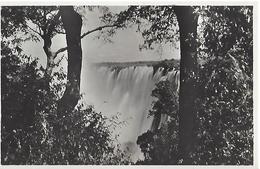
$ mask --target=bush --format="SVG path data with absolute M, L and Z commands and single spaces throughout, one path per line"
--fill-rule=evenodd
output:
M 109 127 L 114 121 L 106 118 L 100 113 L 95 112 L 91 106 L 87 106 L 80 104 L 72 111 L 61 117 L 57 116 L 57 103 L 64 87 L 64 82 L 65 75 L 61 72 L 54 73 L 53 78 L 54 79 L 51 85 L 51 92 L 46 88 L 46 84 L 42 76 L 44 72 L 37 67 L 37 60 L 34 60 L 27 56 L 12 50 L 6 43 L 2 42 L 2 56 L 1 60 L 2 72 L 1 80 L 2 80 L 1 96 L 2 106 L 2 111 L 1 156 L 2 164 L 95 164 L 130 164 L 130 157 L 120 150 L 116 140 L 112 135 Z
M 204 89 L 202 95 L 197 101 L 197 130 L 196 128 L 197 141 L 195 144 L 195 152 L 191 155 L 194 159 L 194 164 L 242 164 L 244 165 L 253 164 L 253 100 L 252 77 L 248 76 L 241 68 L 234 56 L 232 51 L 223 57 L 219 57 L 218 60 L 210 61 L 203 66 L 205 67 L 201 70 L 200 83 Z M 218 63 L 218 67 L 212 67 L 216 62 Z
M 177 164 L 178 143 L 179 139 L 178 132 L 179 121 L 178 114 L 178 101 L 177 86 L 172 84 L 170 81 L 166 80 L 165 81 L 161 81 L 157 84 L 155 89 L 152 92 L 152 96 L 156 99 L 153 104 L 152 110 L 150 110 L 150 115 L 154 116 L 154 118 L 151 130 L 149 130 L 138 137 L 137 143 L 140 147 L 142 152 L 143 152 L 145 157 L 144 161 L 140 160 L 136 163 L 139 164 Z M 167 116 L 166 121 L 161 121 L 161 116 Z

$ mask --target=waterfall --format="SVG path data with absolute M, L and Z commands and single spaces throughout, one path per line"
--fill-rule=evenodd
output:
M 144 66 L 146 65 L 136 66 L 133 65 L 128 67 L 119 68 L 108 66 L 87 65 L 87 66 L 82 73 L 83 75 L 81 87 L 81 92 L 86 94 L 84 98 L 88 104 L 94 105 L 95 110 L 103 113 L 105 116 L 110 117 L 119 113 L 119 120 L 127 122 L 124 125 L 114 131 L 119 137 L 117 138 L 126 150 L 133 154 L 134 160 L 141 158 L 140 155 L 142 154 L 136 144 L 137 137 L 151 128 L 153 117 L 148 117 L 154 98 L 150 96 L 157 82 L 167 79 L 176 84 L 179 85 L 179 72 L 173 69 L 164 73 L 164 68 L 160 67 L 154 72 L 153 66 Z M 165 120 L 167 118 L 162 116 L 161 120 Z

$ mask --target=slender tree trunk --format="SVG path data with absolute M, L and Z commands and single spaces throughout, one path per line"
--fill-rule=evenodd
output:
M 66 38 L 68 49 L 67 48 L 68 56 L 68 62 L 67 83 L 66 88 L 64 93 L 58 104 L 58 112 L 62 115 L 67 111 L 72 111 L 78 102 L 78 101 L 80 97 L 80 80 L 82 60 L 81 38 L 82 19 L 80 15 L 76 12 L 74 10 L 72 6 L 61 6 L 60 9 L 62 22 L 66 33 Z
M 50 37 L 46 35 L 42 38 L 44 39 L 44 44 L 43 48 L 45 53 L 47 57 L 47 61 L 44 77 L 46 89 L 49 91 L 50 89 L 49 83 L 51 82 L 51 76 L 54 65 L 54 56 L 52 51 L 51 50 L 52 40 L 51 42 L 51 37 Z
M 194 102 L 196 98 L 197 92 L 195 81 L 196 69 L 196 55 L 197 47 L 196 43 L 197 27 L 197 19 L 198 19 L 197 15 L 193 13 L 194 11 L 193 7 L 187 6 L 175 6 L 174 8 L 177 19 L 179 25 L 180 39 L 180 49 L 181 53 L 180 70 L 180 81 L 179 104 L 179 134 L 180 138 L 179 145 L 179 160 L 183 160 L 182 164 L 191 164 L 191 159 L 189 158 L 189 154 L 191 151 L 193 140 L 193 132 L 195 116 L 195 112 L 194 108 L 195 108 Z
M 47 61 L 46 68 L 44 76 L 45 86 L 48 92 L 50 89 L 50 85 L 49 87 L 52 78 L 51 77 L 52 72 L 55 65 L 54 60 L 56 56 L 54 52 L 51 49 L 53 34 L 54 30 L 56 26 L 59 21 L 60 15 L 60 11 L 58 11 L 58 13 L 54 16 L 53 20 L 51 20 L 50 24 L 47 24 L 47 23 L 42 27 L 43 33 L 42 37 L 44 41 L 44 45 L 43 48 L 45 53 L 47 57 Z M 46 15 L 46 11 L 43 12 L 45 12 L 44 17 L 48 17 Z

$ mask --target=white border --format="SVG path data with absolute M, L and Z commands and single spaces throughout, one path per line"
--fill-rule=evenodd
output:
M 94 168 L 92 169 L 101 168 L 140 168 L 144 169 L 157 168 L 179 168 L 183 169 L 204 168 L 216 169 L 219 168 L 228 169 L 239 168 L 248 169 L 255 168 L 253 169 L 259 168 L 259 163 L 257 157 L 259 157 L 259 144 L 255 144 L 260 141 L 259 136 L 259 128 L 260 124 L 258 124 L 260 115 L 257 113 L 260 109 L 260 105 L 258 105 L 260 95 L 260 91 L 258 86 L 260 85 L 259 81 L 260 81 L 259 75 L 260 69 L 260 59 L 258 55 L 260 54 L 259 50 L 259 37 L 260 33 L 256 32 L 259 30 L 260 26 L 259 18 L 258 14 L 260 13 L 259 4 L 256 0 L 248 0 L 244 1 L 230 0 L 226 1 L 222 0 L 199 1 L 195 0 L 190 1 L 172 0 L 163 0 L 157 1 L 153 0 L 87 0 L 83 1 L 83 0 L 46 0 L 0 0 L 0 6 L 30 5 L 93 5 L 100 5 L 115 6 L 138 5 L 253 5 L 254 7 L 253 17 L 254 21 L 254 28 L 253 32 L 254 36 L 253 45 L 254 46 L 253 53 L 254 65 L 253 63 L 254 77 L 253 81 L 254 87 L 253 95 L 254 101 L 254 162 L 254 166 L 222 166 L 224 165 L 216 166 L 197 166 L 191 165 L 187 166 L 177 165 L 168 166 L 170 165 L 146 166 L 142 165 L 136 166 L 117 166 L 85 165 L 76 166 L 72 165 L 68 166 L 57 166 L 59 165 L 52 166 L 48 165 L 42 166 L 15 166 L 17 165 L 4 166 L 0 165 L 0 168 L 17 168 L 15 167 L 24 168 L 53 168 L 51 167 L 58 168 Z
M 208 0 L 210 1 L 204 0 L 200 1 L 196 0 L 189 0 L 191 1 L 185 0 L 155 0 L 84 0 L 54 0 L 23 0 L 1 0 L 0 3 L 1 6 L 26 5 L 77 5 L 97 5 L 112 6 L 116 6 L 137 5 L 220 5 L 256 5 L 258 1 L 254 0 L 225 0 Z

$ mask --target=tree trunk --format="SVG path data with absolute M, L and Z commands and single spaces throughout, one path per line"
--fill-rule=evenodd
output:
M 55 65 L 54 61 L 55 57 L 56 57 L 54 52 L 51 49 L 53 34 L 55 27 L 57 24 L 59 20 L 60 16 L 60 11 L 58 11 L 58 12 L 51 21 L 48 27 L 47 23 L 42 27 L 43 33 L 42 37 L 44 41 L 44 45 L 43 48 L 45 53 L 47 57 L 47 61 L 46 68 L 44 76 L 45 84 L 45 88 L 48 90 L 46 91 L 50 91 L 50 87 L 49 85 L 51 81 L 52 78 L 51 77 L 52 72 Z M 44 17 L 47 17 L 46 11 L 44 11 Z
M 72 6 L 61 6 L 60 9 L 62 22 L 66 33 L 66 38 L 68 49 L 67 48 L 68 56 L 68 62 L 67 83 L 66 88 L 64 94 L 60 100 L 58 105 L 58 109 L 59 115 L 63 115 L 67 111 L 72 111 L 77 104 L 80 97 L 80 80 L 82 60 L 81 38 L 80 35 L 81 35 L 82 19 L 80 15 L 76 12 L 74 10 Z
M 44 41 L 44 45 L 43 48 L 45 53 L 47 57 L 47 61 L 46 68 L 44 76 L 45 84 L 45 86 L 48 92 L 50 89 L 49 83 L 51 82 L 51 76 L 54 65 L 54 56 L 52 51 L 51 50 L 52 40 L 51 42 L 51 37 L 50 37 L 46 35 L 44 36 L 43 37 Z
M 179 25 L 180 39 L 180 49 L 181 53 L 180 70 L 180 81 L 179 104 L 179 135 L 180 139 L 179 144 L 179 155 L 178 159 L 183 160 L 181 164 L 191 164 L 191 159 L 189 158 L 189 154 L 191 151 L 193 140 L 193 132 L 195 116 L 195 112 L 194 108 L 195 108 L 194 102 L 196 98 L 197 92 L 195 79 L 196 75 L 196 55 L 197 47 L 196 43 L 197 27 L 197 19 L 198 19 L 197 15 L 193 13 L 194 11 L 193 7 L 187 6 L 175 6 L 174 9 L 177 19 Z

